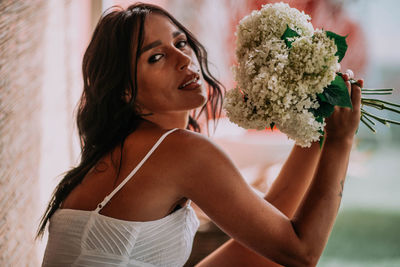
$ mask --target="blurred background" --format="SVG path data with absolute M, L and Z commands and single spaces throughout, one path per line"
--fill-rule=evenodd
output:
M 82 89 L 81 65 L 82 57 L 98 19 L 105 10 L 114 5 L 126 7 L 135 1 L 99 0 L 0 0 L 0 266 L 39 266 L 47 238 L 34 242 L 34 235 L 38 224 L 52 191 L 64 172 L 78 163 L 80 150 L 75 125 L 74 111 Z M 400 266 L 400 145 L 400 126 L 376 125 L 377 134 L 373 134 L 361 124 L 356 139 L 356 144 L 352 152 L 342 205 L 334 229 L 318 266 Z M 283 1 L 311 15 L 314 27 L 332 31 L 342 35 L 348 35 L 349 49 L 341 65 L 343 70 L 351 68 L 357 76 L 364 78 L 366 87 L 397 88 L 393 95 L 381 98 L 400 103 L 400 53 L 398 49 L 400 21 L 398 15 L 400 4 L 397 0 L 293 0 Z M 211 70 L 229 90 L 234 84 L 230 68 L 234 64 L 235 30 L 240 19 L 263 4 L 279 1 L 239 0 L 159 0 L 150 2 L 164 7 L 193 32 L 208 50 Z M 211 138 L 226 150 L 251 185 L 262 194 L 268 190 L 294 143 L 277 131 L 247 131 L 233 125 L 223 116 Z M 186 266 L 192 266 L 229 238 L 200 214 L 202 224 L 196 237 L 192 255 Z M 380 115 L 399 120 L 399 116 L 387 112 Z

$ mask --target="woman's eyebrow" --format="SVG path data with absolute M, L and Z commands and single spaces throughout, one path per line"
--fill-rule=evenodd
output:
M 158 40 L 156 41 L 155 41 L 145 46 L 141 49 L 141 54 L 147 51 L 148 50 L 149 50 L 162 44 L 163 43 L 159 40 Z M 175 38 L 180 35 L 184 33 L 181 31 L 175 31 L 172 33 L 172 37 Z
M 173 37 L 174 38 L 175 38 L 180 35 L 185 33 L 181 32 L 183 31 L 177 30 L 179 31 L 174 31 L 172 35 Z

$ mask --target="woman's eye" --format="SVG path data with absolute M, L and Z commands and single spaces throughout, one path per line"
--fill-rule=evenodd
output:
M 187 41 L 186 40 L 182 40 L 178 42 L 177 41 L 176 46 L 177 48 L 181 48 L 186 46 L 187 45 Z
M 160 60 L 163 56 L 162 54 L 156 54 L 152 56 L 148 59 L 149 64 L 150 63 L 154 63 Z

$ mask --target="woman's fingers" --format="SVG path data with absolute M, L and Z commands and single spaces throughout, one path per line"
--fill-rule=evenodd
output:
M 360 111 L 361 101 L 361 87 L 355 84 L 354 83 L 351 87 L 351 98 L 353 107 L 353 111 L 357 111 L 356 112 Z M 362 85 L 363 80 L 358 80 L 361 81 L 360 85 Z
M 358 111 L 360 110 L 361 102 L 361 94 L 362 96 L 361 88 L 363 87 L 364 83 L 363 79 L 359 79 L 358 81 L 357 79 L 357 84 L 353 84 L 352 86 L 351 101 L 352 99 L 353 110 Z
M 358 81 L 357 79 L 357 83 L 361 86 L 359 87 L 362 88 L 364 87 L 364 80 L 363 79 L 359 79 Z
M 328 118 L 327 123 L 326 130 L 328 135 L 342 138 L 346 138 L 354 136 L 360 120 L 361 104 L 361 88 L 365 85 L 362 79 L 358 80 L 354 84 L 354 74 L 351 70 L 347 70 L 342 76 L 348 90 L 350 96 L 353 109 L 348 108 L 344 107 L 335 106 L 335 110 L 331 117 Z
M 345 82 L 349 80 L 349 75 L 347 73 L 343 73 L 342 76 L 342 78 Z
M 350 69 L 348 69 L 344 72 L 347 74 L 348 74 L 349 79 L 354 79 L 354 72 Z
M 345 82 L 348 89 L 349 95 L 351 96 L 352 102 L 357 98 L 358 98 L 358 92 L 357 95 L 353 97 L 353 89 L 351 89 L 355 86 L 359 88 L 357 89 L 356 90 L 356 91 L 360 90 L 359 95 L 361 98 L 361 89 L 363 86 L 363 81 L 362 79 L 357 81 L 357 84 L 360 86 L 356 86 L 355 84 L 352 85 L 350 81 L 350 80 L 354 80 L 354 73 L 351 69 L 347 69 L 342 75 L 342 77 Z M 358 103 L 353 103 L 353 107 L 354 105 L 354 104 L 358 105 L 356 104 Z
M 351 69 L 347 69 L 342 75 L 342 77 L 345 82 L 348 89 L 349 94 L 351 97 L 352 92 L 350 80 L 353 79 L 354 79 L 354 73 Z
M 346 87 L 347 85 L 348 92 L 351 97 L 352 93 L 352 88 L 351 84 L 349 80 L 347 80 L 346 82 L 345 80 Z

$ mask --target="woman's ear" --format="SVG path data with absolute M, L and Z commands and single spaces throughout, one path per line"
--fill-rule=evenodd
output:
M 122 98 L 125 103 L 129 103 L 131 101 L 132 95 L 130 91 L 129 90 L 125 90 L 123 93 Z

